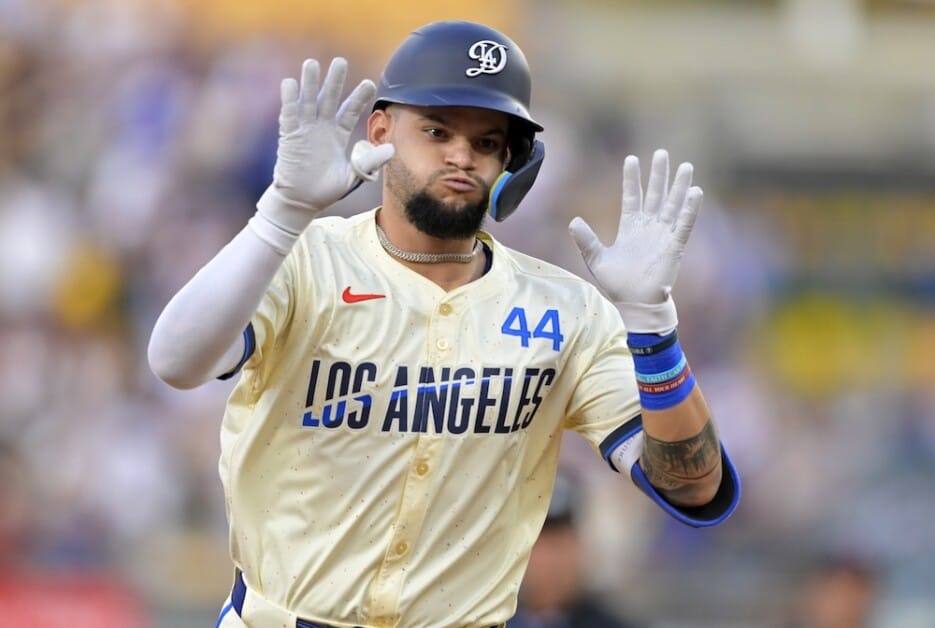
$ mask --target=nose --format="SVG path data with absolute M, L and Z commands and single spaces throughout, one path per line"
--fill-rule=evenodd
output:
M 473 169 L 475 164 L 473 147 L 468 139 L 458 137 L 451 140 L 446 147 L 447 149 L 445 157 L 446 164 L 462 170 L 469 170 Z

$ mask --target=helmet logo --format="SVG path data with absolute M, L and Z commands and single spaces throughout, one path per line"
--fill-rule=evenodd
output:
M 468 51 L 469 57 L 477 61 L 479 65 L 476 67 L 468 68 L 464 73 L 469 77 L 475 77 L 481 74 L 496 74 L 502 71 L 506 65 L 507 59 L 506 51 L 507 47 L 500 43 L 489 40 L 481 40 L 472 44 Z

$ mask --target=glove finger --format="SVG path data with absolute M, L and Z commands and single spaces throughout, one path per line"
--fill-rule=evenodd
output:
M 679 167 L 676 173 L 671 190 L 670 190 L 663 207 L 660 217 L 663 221 L 670 224 L 674 224 L 682 207 L 685 202 L 687 193 L 691 185 L 693 170 L 693 164 L 684 161 Z
M 306 120 L 311 120 L 316 118 L 317 114 L 317 101 L 320 67 L 318 61 L 314 59 L 308 59 L 303 63 L 299 99 L 300 107 L 299 116 Z
M 298 114 L 298 101 L 299 89 L 298 82 L 292 78 L 287 78 L 282 80 L 280 87 L 281 103 L 281 107 L 279 119 L 280 135 L 286 135 L 295 131 L 299 127 Z
M 634 155 L 628 155 L 625 159 L 623 166 L 623 184 L 621 209 L 623 214 L 638 213 L 642 206 L 642 192 L 640 166 L 638 157 Z
M 365 140 L 360 140 L 353 146 L 350 162 L 353 172 L 360 178 L 369 181 L 375 180 L 381 167 L 395 154 L 395 148 L 393 144 L 387 143 L 376 146 Z
M 321 90 L 318 96 L 318 117 L 324 119 L 332 119 L 338 110 L 348 70 L 347 60 L 342 57 L 336 57 L 332 61 L 322 84 Z
M 669 173 L 669 164 L 668 153 L 663 149 L 659 149 L 654 152 L 647 187 L 646 194 L 643 206 L 643 212 L 650 215 L 657 214 L 660 212 L 666 193 L 668 187 Z
M 583 258 L 589 268 L 602 250 L 603 246 L 599 239 L 587 223 L 581 217 L 575 217 L 569 225 L 569 231 Z
M 363 110 L 371 103 L 376 91 L 376 87 L 372 81 L 365 79 L 356 87 L 344 102 L 337 114 L 337 123 L 339 127 L 349 133 L 353 131 Z
M 687 243 L 696 220 L 703 198 L 703 192 L 701 188 L 697 186 L 693 186 L 687 192 L 685 201 L 679 214 L 675 229 L 676 240 L 684 246 Z

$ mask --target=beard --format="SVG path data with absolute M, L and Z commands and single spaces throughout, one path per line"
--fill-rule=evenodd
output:
M 490 186 L 479 178 L 469 175 L 481 188 L 482 196 L 480 201 L 456 204 L 443 202 L 429 192 L 429 187 L 441 177 L 451 173 L 450 170 L 439 171 L 431 176 L 426 186 L 416 190 L 413 174 L 401 163 L 394 159 L 387 166 L 386 170 L 388 187 L 403 204 L 408 221 L 420 231 L 430 236 L 441 239 L 464 239 L 474 236 L 483 225 L 488 207 Z
M 410 196 L 405 205 L 405 213 L 410 223 L 423 233 L 441 239 L 462 239 L 474 236 L 481 227 L 484 221 L 488 204 L 489 191 L 480 202 L 463 204 L 457 207 L 433 197 L 425 188 Z

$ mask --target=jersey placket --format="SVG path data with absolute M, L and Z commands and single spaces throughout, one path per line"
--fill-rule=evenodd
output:
M 371 590 L 371 611 L 373 623 L 379 626 L 394 626 L 399 620 L 399 598 L 406 577 L 408 560 L 419 537 L 432 495 L 432 470 L 437 467 L 445 448 L 444 437 L 430 433 L 418 435 L 411 457 L 399 509 L 384 559 L 379 568 Z M 433 308 L 426 333 L 426 359 L 423 363 L 431 366 L 452 365 L 455 339 L 458 327 L 458 318 L 455 314 L 456 307 L 444 296 Z

